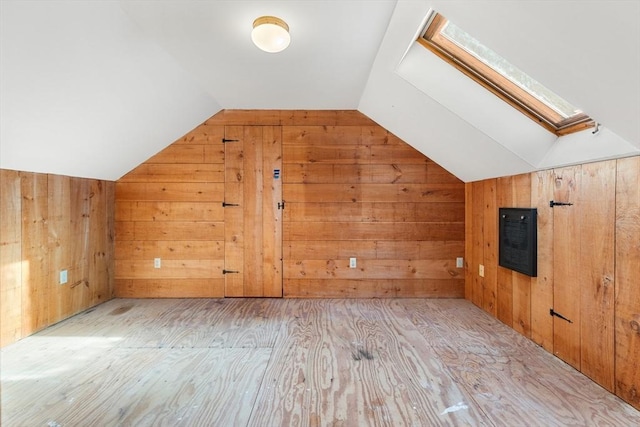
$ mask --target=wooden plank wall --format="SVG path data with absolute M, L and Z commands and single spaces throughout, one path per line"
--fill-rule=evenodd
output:
M 381 127 L 363 117 L 361 121 L 349 124 L 284 126 L 283 130 L 284 198 L 287 204 L 284 214 L 284 294 L 290 297 L 422 297 L 463 296 L 463 269 L 456 268 L 455 259 L 464 253 L 464 185 L 436 164 Z M 349 268 L 350 257 L 356 258 L 356 268 Z
M 117 297 L 220 297 L 224 295 L 224 279 L 222 273 L 224 265 L 224 210 L 222 206 L 225 188 L 224 165 L 224 126 L 205 123 L 175 142 L 127 174 L 116 182 L 115 220 L 116 224 L 115 267 L 116 279 L 115 292 Z M 154 258 L 160 258 L 162 268 L 154 268 Z
M 7 170 L 0 170 L 0 268 L 1 274 L 0 297 L 1 327 L 0 346 L 5 346 L 61 320 L 113 297 L 114 182 Z M 68 283 L 59 285 L 59 272 L 68 270 Z
M 549 201 L 554 199 L 555 180 L 553 170 L 548 170 L 531 174 L 531 200 L 530 207 L 536 207 L 538 211 L 537 221 L 538 229 L 538 254 L 537 277 L 528 279 L 521 275 L 522 281 L 530 280 L 531 339 L 550 352 L 553 352 L 553 317 L 549 316 L 549 308 L 553 307 L 554 297 L 553 290 L 554 276 L 553 249 L 554 241 L 553 234 L 554 230 L 553 211 L 547 208 Z M 526 203 L 527 191 L 524 187 L 518 196 L 523 198 L 522 202 Z M 519 275 L 514 271 L 512 275 Z
M 116 185 L 116 294 L 123 297 L 222 296 L 224 292 L 221 271 L 224 241 L 224 214 L 220 208 L 224 193 L 224 155 L 221 141 L 225 126 L 280 126 L 282 130 L 283 165 L 282 170 L 283 198 L 286 204 L 283 220 L 284 297 L 375 297 L 410 296 L 462 297 L 464 292 L 463 268 L 456 268 L 455 260 L 464 254 L 464 184 L 453 176 L 357 111 L 334 111 L 224 110 L 119 180 Z M 166 267 L 153 271 L 153 257 L 182 260 L 171 265 L 171 278 L 162 274 Z M 197 255 L 187 245 L 192 236 L 201 236 L 204 247 Z M 186 267 L 194 263 L 207 266 L 200 275 Z M 357 257 L 357 269 L 349 269 L 349 257 Z M 218 231 L 206 235 L 207 228 Z
M 640 268 L 640 157 L 617 160 L 616 179 L 615 265 L 615 304 L 614 308 L 615 336 L 615 391 L 618 396 L 640 409 L 640 365 L 638 361 L 640 353 L 640 288 L 639 284 Z
M 467 298 L 505 323 L 580 370 L 602 386 L 639 408 L 640 372 L 638 357 L 640 346 L 640 295 L 637 284 L 640 271 L 640 157 L 573 166 L 560 169 L 470 183 L 466 184 L 467 214 L 466 239 L 467 272 L 466 279 Z M 538 208 L 538 277 L 532 278 L 497 266 L 497 220 L 491 210 L 491 206 L 534 207 Z M 550 307 L 568 317 L 573 323 L 549 315 Z M 550 207 L 549 200 L 571 202 L 574 206 Z M 485 265 L 485 278 L 478 275 L 480 264 Z M 492 311 L 494 303 L 490 290 L 496 288 L 495 300 L 496 312 Z M 497 267 L 497 278 L 486 275 Z M 486 189 L 496 186 L 495 197 Z

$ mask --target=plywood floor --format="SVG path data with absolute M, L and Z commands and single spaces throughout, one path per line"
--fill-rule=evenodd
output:
M 302 300 L 252 299 L 136 300 L 115 299 L 1 350 L 2 426 L 437 426 L 441 425 L 532 426 L 640 426 L 640 413 L 542 349 L 464 300 Z

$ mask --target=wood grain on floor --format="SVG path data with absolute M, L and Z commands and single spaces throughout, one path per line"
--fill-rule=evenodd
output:
M 413 426 L 483 425 L 494 426 L 621 426 L 640 425 L 640 413 L 564 363 L 465 300 L 392 299 L 344 300 L 221 299 L 157 300 L 114 299 L 1 350 L 2 426 Z

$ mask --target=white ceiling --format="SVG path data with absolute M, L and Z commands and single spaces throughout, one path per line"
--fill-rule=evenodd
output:
M 1 0 L 0 5 L 1 26 L 0 168 L 115 180 L 223 108 L 256 109 L 358 109 L 466 181 L 607 158 L 640 154 L 640 1 L 533 1 L 325 0 L 309 1 L 223 1 L 217 0 L 113 1 Z M 422 21 L 432 7 L 440 12 L 603 124 L 595 136 L 588 131 L 558 139 L 513 111 L 413 42 Z M 291 27 L 292 45 L 281 54 L 266 54 L 252 45 L 249 35 L 253 19 L 266 13 L 283 18 Z

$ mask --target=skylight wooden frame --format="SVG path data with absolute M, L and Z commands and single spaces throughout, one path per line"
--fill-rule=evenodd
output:
M 488 65 L 484 63 L 440 33 L 448 21 L 445 17 L 436 12 L 423 33 L 418 39 L 419 43 L 500 98 L 551 132 L 559 136 L 565 135 L 580 131 L 594 126 L 595 122 L 583 112 L 568 118 L 564 118 L 560 114 Z

